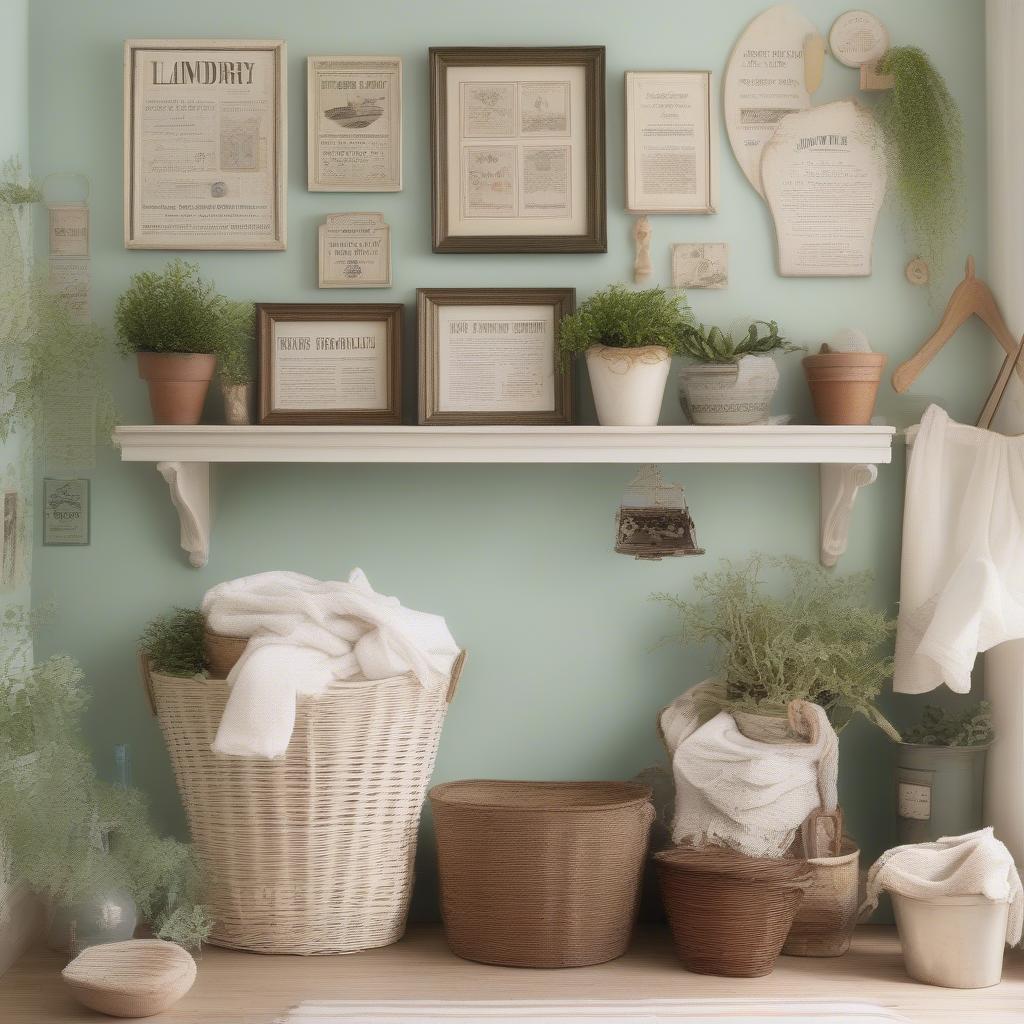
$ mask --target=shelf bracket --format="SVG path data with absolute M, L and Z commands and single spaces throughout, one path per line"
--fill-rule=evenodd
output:
M 212 524 L 210 494 L 210 464 L 206 462 L 189 462 L 166 461 L 157 463 L 157 470 L 168 485 L 172 502 L 178 513 L 180 524 L 180 541 L 182 549 L 188 553 L 190 565 L 199 568 L 206 566 L 209 556 L 211 525 Z
M 877 478 L 877 466 L 872 464 L 821 464 L 820 469 L 820 562 L 827 567 L 834 567 L 847 548 L 853 505 L 860 489 L 873 483 Z

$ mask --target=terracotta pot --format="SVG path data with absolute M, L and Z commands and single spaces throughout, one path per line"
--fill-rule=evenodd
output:
M 222 384 L 221 388 L 224 400 L 225 416 L 226 424 L 234 426 L 252 425 L 252 419 L 251 413 L 253 388 L 250 383 L 232 385 Z
M 671 364 L 671 354 L 663 346 L 649 346 L 637 348 L 621 348 L 595 344 L 586 350 L 585 355 L 599 423 L 604 426 L 656 426 L 659 420 L 665 388 Z
M 216 357 L 210 354 L 142 352 L 137 353 L 139 377 L 147 381 L 154 423 L 168 425 L 194 425 L 200 422 L 205 400 L 216 366 Z
M 868 352 L 824 352 L 805 357 L 802 361 L 818 421 L 826 425 L 867 425 L 872 416 L 883 369 L 888 358 L 883 354 Z

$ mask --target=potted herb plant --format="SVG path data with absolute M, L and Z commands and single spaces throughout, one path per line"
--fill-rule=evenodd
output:
M 175 258 L 160 272 L 144 271 L 132 276 L 129 288 L 117 301 L 115 317 L 120 349 L 124 355 L 136 354 L 140 376 L 147 381 L 154 420 L 158 424 L 198 424 L 223 340 L 227 300 L 215 290 L 213 284 L 202 279 L 197 265 Z
M 254 346 L 255 312 L 253 304 L 228 300 L 225 304 L 223 319 L 223 332 L 218 364 L 218 371 L 224 402 L 226 422 L 230 425 L 247 425 L 252 423 L 253 384 L 255 377 L 255 351 Z
M 970 833 L 982 827 L 982 816 L 986 755 L 994 736 L 990 704 L 982 701 L 958 714 L 933 705 L 925 707 L 918 725 L 906 732 L 899 743 L 896 771 L 900 842 L 904 844 L 931 841 L 942 837 Z
M 682 367 L 679 374 L 679 398 L 685 414 L 694 424 L 741 425 L 762 422 L 768 419 L 771 401 L 779 383 L 779 371 L 771 354 L 798 351 L 797 347 L 780 335 L 776 321 L 754 321 L 739 339 L 715 326 L 707 328 L 702 324 L 688 327 L 683 334 L 680 350 L 693 362 Z
M 582 303 L 578 310 L 562 319 L 559 331 L 559 346 L 564 362 L 580 354 L 585 355 L 599 423 L 608 426 L 652 426 L 658 423 L 672 356 L 679 352 L 685 328 L 693 323 L 692 314 L 682 294 L 671 296 L 662 288 L 632 290 L 620 285 L 613 285 L 596 293 Z
M 874 705 L 884 683 L 892 674 L 892 660 L 887 651 L 896 624 L 868 602 L 870 572 L 839 577 L 812 563 L 793 558 L 773 558 L 757 555 L 740 564 L 726 563 L 720 571 L 697 575 L 693 582 L 700 600 L 688 601 L 668 595 L 656 595 L 679 612 L 681 641 L 716 644 L 721 692 L 720 706 L 732 713 L 742 734 L 769 742 L 791 742 L 798 738 L 789 730 L 787 710 L 791 700 L 811 701 L 823 707 L 837 733 L 857 714 L 863 715 L 897 741 L 901 736 Z M 766 570 L 771 570 L 787 585 L 781 595 L 767 589 Z

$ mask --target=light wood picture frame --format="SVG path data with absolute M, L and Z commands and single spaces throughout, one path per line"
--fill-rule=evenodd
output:
M 189 250 L 284 250 L 287 244 L 287 142 L 286 45 L 283 40 L 128 39 L 124 45 L 124 244 L 127 249 Z M 192 115 L 188 107 L 198 96 L 212 100 L 219 106 L 215 129 L 198 117 L 187 141 L 176 134 Z
M 401 359 L 404 306 L 399 303 L 257 303 L 256 308 L 256 333 L 259 368 L 259 423 L 279 425 L 380 425 L 401 423 Z
M 567 425 L 573 422 L 573 390 L 572 365 L 564 366 L 557 346 L 560 321 L 575 310 L 575 288 L 422 288 L 417 291 L 418 349 L 419 353 L 418 422 L 425 425 Z
M 429 50 L 430 82 L 433 251 L 439 253 L 578 253 L 607 251 L 605 120 L 605 49 L 601 46 L 558 47 L 434 47 Z

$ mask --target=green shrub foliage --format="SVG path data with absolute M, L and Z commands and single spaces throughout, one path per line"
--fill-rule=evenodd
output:
M 934 705 L 926 705 L 919 724 L 906 732 L 903 737 L 904 742 L 937 746 L 981 746 L 989 744 L 994 738 L 991 705 L 986 701 L 982 701 L 958 714 Z
M 205 671 L 204 637 L 205 619 L 202 613 L 195 609 L 177 607 L 153 620 L 148 624 L 139 640 L 140 649 L 146 654 L 150 667 L 153 671 L 174 676 L 191 677 Z
M 707 328 L 702 324 L 686 328 L 681 339 L 681 352 L 699 363 L 735 363 L 745 355 L 768 355 L 774 352 L 786 353 L 802 350 L 779 334 L 777 321 L 754 321 L 748 327 L 744 335 L 737 340 L 731 332 L 725 332 L 715 326 Z

